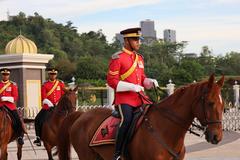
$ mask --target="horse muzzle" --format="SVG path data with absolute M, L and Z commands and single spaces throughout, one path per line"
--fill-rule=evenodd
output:
M 214 144 L 218 144 L 221 140 L 221 138 L 220 134 L 218 134 L 214 131 L 207 130 L 205 133 L 205 139 L 206 139 L 208 143 Z

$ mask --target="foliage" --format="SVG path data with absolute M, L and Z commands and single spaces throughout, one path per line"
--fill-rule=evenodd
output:
M 26 16 L 22 11 L 17 15 L 12 17 L 12 19 L 8 21 L 0 21 L 0 53 L 4 54 L 4 49 L 7 43 L 8 42 L 20 34 L 34 41 L 37 45 L 39 53 L 54 55 L 54 59 L 49 62 L 48 66 L 55 66 L 60 69 L 59 77 L 69 83 L 74 75 L 78 83 L 87 83 L 96 86 L 105 86 L 106 82 L 106 76 L 108 65 L 111 55 L 121 49 L 121 43 L 115 39 L 112 43 L 108 42 L 106 37 L 101 30 L 78 34 L 76 26 L 75 28 L 70 20 L 64 24 L 59 24 L 50 19 L 47 19 L 36 13 L 32 16 Z M 207 76 L 212 73 L 229 75 L 240 75 L 240 67 L 239 63 L 240 59 L 240 53 L 234 52 L 227 53 L 225 56 L 214 56 L 208 46 L 203 46 L 199 57 L 195 58 L 188 58 L 183 55 L 183 50 L 187 44 L 184 42 L 171 43 L 158 40 L 148 45 L 143 44 L 139 52 L 144 56 L 145 66 L 145 72 L 148 77 L 156 78 L 161 86 L 165 86 L 169 79 L 172 79 L 177 86 L 199 80 Z

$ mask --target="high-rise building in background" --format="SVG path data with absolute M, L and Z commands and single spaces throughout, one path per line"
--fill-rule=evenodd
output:
M 118 40 L 120 42 L 123 47 L 124 41 L 123 35 L 119 34 L 121 33 L 116 33 L 115 37 L 117 41 Z
M 143 39 L 144 38 L 142 42 L 145 44 L 150 44 L 157 39 L 156 34 L 155 26 L 154 21 L 153 21 L 149 19 L 146 20 L 142 21 L 141 20 L 140 24 L 142 35 Z
M 176 41 L 176 31 L 175 30 L 167 29 L 165 30 L 164 31 L 164 41 L 166 42 L 170 42 L 175 43 Z

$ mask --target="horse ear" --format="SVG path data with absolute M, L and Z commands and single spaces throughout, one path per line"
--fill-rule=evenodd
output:
M 215 75 L 213 74 L 211 74 L 210 78 L 209 76 L 208 84 L 208 88 L 212 88 L 212 86 L 214 83 L 215 79 Z
M 78 84 L 73 90 L 74 92 L 78 91 L 78 87 L 79 89 Z
M 221 87 L 224 85 L 224 79 L 225 79 L 223 74 L 220 80 L 218 80 L 217 84 L 220 88 Z
M 68 89 L 64 87 L 63 90 L 65 93 L 69 91 Z

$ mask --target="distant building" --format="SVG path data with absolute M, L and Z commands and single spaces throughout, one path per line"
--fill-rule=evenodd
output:
M 157 39 L 156 34 L 155 26 L 154 21 L 147 19 L 148 20 L 141 21 L 140 24 L 142 35 L 144 39 L 142 42 L 145 44 L 150 44 Z
M 7 21 L 9 21 L 13 20 L 13 17 L 15 16 L 11 16 L 9 10 L 7 12 Z
M 167 29 L 165 30 L 164 31 L 164 41 L 166 42 L 170 42 L 175 43 L 176 41 L 176 31 L 175 30 Z
M 184 57 L 189 58 L 197 58 L 199 56 L 195 53 L 186 53 L 185 52 Z
M 116 33 L 115 37 L 117 41 L 118 40 L 120 42 L 123 47 L 124 41 L 123 35 L 119 34 L 121 33 Z

